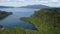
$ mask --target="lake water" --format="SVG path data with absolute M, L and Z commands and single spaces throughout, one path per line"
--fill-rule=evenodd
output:
M 0 10 L 7 11 L 8 12 L 12 12 L 14 14 L 7 16 L 9 17 L 3 18 L 5 19 L 0 20 L 0 25 L 2 25 L 6 28 L 10 28 L 18 26 L 21 27 L 28 29 L 36 29 L 34 25 L 28 22 L 26 22 L 19 19 L 22 17 L 27 17 L 31 16 L 34 12 L 35 11 L 39 9 L 37 9 L 25 8 L 0 8 Z

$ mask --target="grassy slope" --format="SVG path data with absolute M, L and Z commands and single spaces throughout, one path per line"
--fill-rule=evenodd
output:
M 37 31 L 25 29 L 19 27 L 15 27 L 15 28 L 6 29 L 4 30 L 0 30 L 0 34 L 33 34 L 37 34 Z M 33 32 L 34 33 L 32 33 L 32 32 Z
M 0 30 L 0 34 L 25 34 L 25 32 L 23 28 L 22 28 L 17 27 L 8 29 L 2 30 Z
M 37 34 L 60 34 L 60 8 L 54 8 L 50 9 L 42 9 L 34 13 L 31 17 L 27 18 L 24 18 L 24 17 L 20 19 L 23 20 L 29 21 L 34 24 L 36 24 L 34 25 L 38 28 L 39 32 L 38 30 Z M 36 32 L 35 30 L 34 34 Z M 32 33 L 33 33 L 33 32 L 32 31 Z

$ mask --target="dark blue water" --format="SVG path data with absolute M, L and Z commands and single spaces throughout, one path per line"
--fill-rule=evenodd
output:
M 28 29 L 35 29 L 35 26 L 32 24 L 31 23 L 20 20 L 21 17 L 27 17 L 31 16 L 34 12 L 35 11 L 39 9 L 35 9 L 23 8 L 3 8 L 1 9 L 0 7 L 0 10 L 3 10 L 8 12 L 12 12 L 13 14 L 7 17 L 2 20 L 0 20 L 0 24 L 4 26 L 6 28 L 10 28 L 18 26 Z

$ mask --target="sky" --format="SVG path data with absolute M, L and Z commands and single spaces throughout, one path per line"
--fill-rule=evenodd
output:
M 29 5 L 45 5 L 55 7 L 60 7 L 60 0 L 0 0 L 0 6 L 12 6 L 16 7 Z

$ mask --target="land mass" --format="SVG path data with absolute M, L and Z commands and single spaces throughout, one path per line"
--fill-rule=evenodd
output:
M 0 8 L 13 8 L 15 7 L 7 6 L 0 6 Z
M 26 5 L 28 6 L 23 6 L 19 8 L 31 8 L 38 9 L 47 8 L 51 8 L 51 7 L 44 5 Z
M 41 10 L 37 11 L 32 16 L 29 17 L 23 17 L 19 19 L 23 20 L 23 21 L 28 21 L 32 23 L 35 24 L 36 27 L 37 27 L 38 30 L 40 30 L 38 32 L 35 32 L 35 31 L 34 32 L 30 32 L 34 34 L 36 33 L 36 34 L 60 34 L 60 8 L 50 8 L 49 10 L 48 8 L 42 9 Z M 34 33 L 35 32 L 35 33 Z
M 12 14 L 12 12 L 1 11 L 0 9 L 0 19 L 2 19 L 6 17 L 7 17 L 7 16 Z

